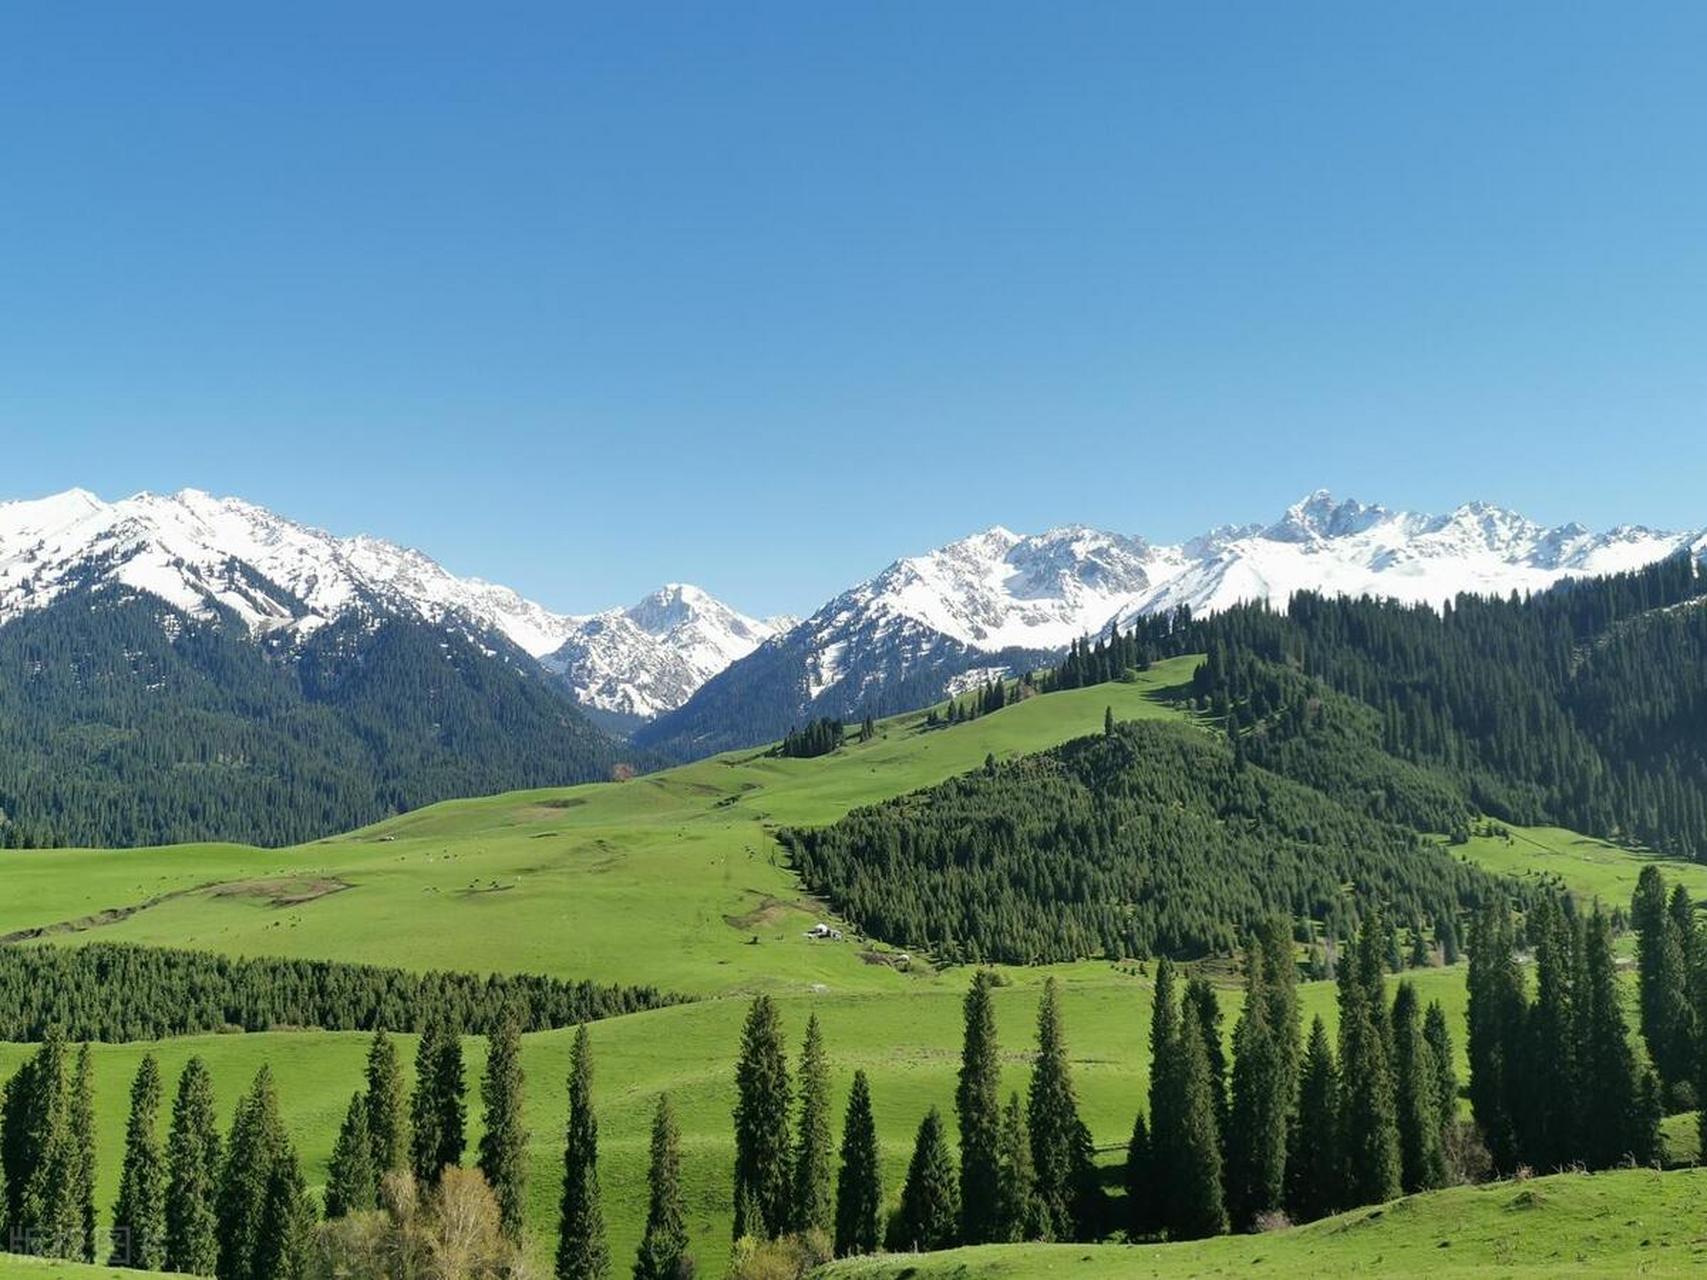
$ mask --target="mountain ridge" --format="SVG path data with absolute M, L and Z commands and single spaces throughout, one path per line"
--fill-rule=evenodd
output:
M 1707 555 L 1707 530 L 1677 533 L 1628 524 L 1597 534 L 1576 523 L 1549 527 L 1489 502 L 1466 503 L 1443 515 L 1398 511 L 1317 490 L 1267 524 L 1223 525 L 1174 546 L 1072 524 L 1025 536 L 998 525 L 921 555 L 898 559 L 869 580 L 840 594 L 775 644 L 738 661 L 705 683 L 686 703 L 638 730 L 635 741 L 672 755 L 690 755 L 765 742 L 818 715 L 854 716 L 900 710 L 895 691 L 904 687 L 916 706 L 962 690 L 973 673 L 1013 673 L 1063 650 L 1076 637 L 1184 606 L 1200 614 L 1259 599 L 1283 601 L 1301 589 L 1350 596 L 1370 595 L 1438 606 L 1458 595 L 1541 592 L 1568 578 L 1626 571 L 1682 551 Z M 754 698 L 761 683 L 772 696 Z

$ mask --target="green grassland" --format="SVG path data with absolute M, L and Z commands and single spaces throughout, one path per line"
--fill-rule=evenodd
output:
M 967 971 L 895 966 L 893 949 L 860 941 L 810 942 L 802 930 L 826 911 L 806 898 L 778 854 L 776 827 L 832 822 L 853 807 L 935 783 L 998 757 L 1032 752 L 1101 728 L 1105 707 L 1121 718 L 1187 716 L 1177 696 L 1196 660 L 1160 664 L 1137 681 L 1033 698 L 956 728 L 926 729 L 920 714 L 884 721 L 876 740 L 808 761 L 739 752 L 633 781 L 448 802 L 338 838 L 280 851 L 217 845 L 122 851 L 0 852 L 0 935 L 50 926 L 44 940 L 65 946 L 96 939 L 194 947 L 232 954 L 331 958 L 423 968 L 544 972 L 563 977 L 655 985 L 707 998 L 594 1025 L 606 1214 L 618 1267 L 631 1258 L 644 1214 L 644 1166 L 651 1111 L 659 1091 L 670 1091 L 682 1126 L 690 1224 L 705 1275 L 720 1275 L 727 1252 L 733 1056 L 747 993 L 775 992 L 795 1044 L 813 1011 L 824 1023 L 839 1111 L 855 1067 L 871 1076 L 890 1196 L 897 1194 L 913 1130 L 927 1106 L 952 1103 Z M 128 1080 L 144 1052 L 155 1052 L 171 1081 L 192 1052 L 209 1060 L 225 1116 L 258 1066 L 270 1063 L 310 1182 L 319 1185 L 344 1106 L 359 1083 L 365 1036 L 282 1031 L 96 1047 L 102 1211 L 115 1195 Z M 1091 962 L 1006 972 L 995 1002 L 1008 1065 L 1004 1087 L 1024 1091 L 1037 991 L 1047 974 L 1061 980 L 1071 1052 L 1085 1117 L 1105 1165 L 1117 1162 L 1147 1086 L 1143 1046 L 1150 1008 L 1150 966 Z M 548 1032 L 524 1038 L 532 1137 L 529 1217 L 542 1250 L 554 1227 L 570 1033 Z M 1563 833 L 1515 832 L 1513 842 L 1477 839 L 1462 854 L 1514 875 L 1545 865 L 1583 895 L 1627 900 L 1636 856 Z M 1462 1028 L 1463 966 L 1416 973 L 1425 1000 L 1439 998 Z M 1333 1020 L 1333 988 L 1319 983 L 1303 988 L 1304 1012 Z M 478 1131 L 479 1040 L 468 1042 L 472 1146 Z M 30 1049 L 0 1045 L 0 1072 L 9 1071 Z M 1239 1001 L 1231 989 L 1224 1000 L 1229 1034 Z
M 1281 1232 L 1158 1246 L 1005 1246 L 840 1263 L 825 1270 L 824 1280 L 1000 1280 L 1010 1277 L 1058 1276 L 1079 1280 L 1182 1280 L 1186 1277 L 1376 1275 L 1402 1276 L 1617 1277 L 1699 1274 L 1707 1264 L 1707 1170 L 1668 1173 L 1636 1170 L 1594 1174 L 1565 1174 L 1518 1183 L 1501 1182 L 1412 1197 Z
M 733 1058 L 746 1003 L 738 999 L 713 999 L 600 1022 L 590 1028 L 596 1063 L 595 1097 L 601 1126 L 601 1171 L 612 1246 L 618 1258 L 630 1257 L 643 1224 L 646 1158 L 651 1112 L 659 1092 L 669 1091 L 682 1129 L 684 1183 L 696 1246 L 707 1274 L 719 1274 L 728 1247 Z M 832 1063 L 837 1118 L 856 1067 L 870 1076 L 884 1154 L 886 1190 L 898 1195 L 913 1132 L 928 1106 L 951 1107 L 960 1048 L 963 971 L 908 993 L 838 992 L 784 994 L 779 999 L 790 1040 L 797 1043 L 810 1013 L 819 1015 Z M 172 1083 L 189 1055 L 203 1055 L 213 1072 L 222 1116 L 228 1116 L 252 1074 L 265 1062 L 277 1078 L 285 1121 L 302 1154 L 309 1182 L 318 1187 L 349 1095 L 359 1087 L 367 1038 L 361 1034 L 303 1031 L 187 1037 L 152 1044 L 95 1045 L 100 1205 L 105 1212 L 117 1190 L 129 1078 L 144 1053 L 154 1053 Z M 1148 1085 L 1144 1043 L 1151 1007 L 1151 982 L 1135 969 L 1088 963 L 1051 969 L 1063 986 L 1073 1066 L 1084 1115 L 1105 1163 L 1117 1162 Z M 524 1036 L 530 1154 L 529 1219 L 542 1242 L 553 1230 L 564 1124 L 570 1031 Z M 1006 1062 L 1003 1087 L 1024 1092 L 1041 971 L 1017 971 L 994 998 Z M 1418 973 L 1423 999 L 1440 998 L 1456 1023 L 1463 1016 L 1462 968 Z M 476 1082 L 485 1055 L 482 1039 L 467 1041 L 471 1149 L 479 1131 Z M 1334 1025 L 1333 988 L 1318 982 L 1302 989 L 1305 1017 L 1319 1012 Z M 32 1048 L 0 1045 L 0 1074 L 8 1073 Z M 1239 1004 L 1237 991 L 1225 992 L 1229 1034 Z M 399 1037 L 407 1061 L 414 1039 Z
M 808 943 L 801 932 L 821 915 L 780 860 L 776 826 L 829 823 L 856 806 L 930 785 L 979 766 L 989 752 L 1001 757 L 1036 751 L 1099 729 L 1107 706 L 1121 719 L 1180 715 L 1170 693 L 1190 677 L 1194 659 L 1161 662 L 1139 681 L 1034 698 L 954 729 L 926 730 L 920 714 L 885 721 L 878 739 L 815 760 L 776 759 L 757 752 L 732 754 L 627 782 L 443 803 L 346 836 L 280 851 L 214 846 L 118 851 L 37 851 L 0 853 L 0 934 L 61 922 L 108 918 L 99 927 L 58 933 L 53 941 L 104 940 L 187 946 L 233 954 L 331 958 L 423 968 L 541 972 L 603 981 L 649 983 L 690 994 L 712 994 L 766 987 L 901 991 L 919 979 L 864 960 L 859 942 Z M 152 901 L 121 920 L 109 916 Z
M 1476 834 L 1458 850 L 1461 856 L 1494 873 L 1569 889 L 1585 906 L 1597 899 L 1608 909 L 1629 906 L 1639 873 L 1649 864 L 1659 867 L 1668 884 L 1682 883 L 1697 902 L 1707 899 L 1707 865 L 1666 858 L 1622 847 L 1558 827 L 1510 827 L 1505 835 Z

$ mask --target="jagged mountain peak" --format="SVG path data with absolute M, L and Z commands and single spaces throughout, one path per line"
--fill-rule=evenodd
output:
M 195 617 L 228 610 L 251 634 L 286 633 L 302 637 L 351 612 L 388 613 L 500 635 L 563 674 L 576 695 L 593 702 L 598 673 L 574 672 L 554 657 L 585 632 L 606 635 L 602 648 L 607 666 L 669 668 L 669 681 L 655 688 L 638 714 L 649 715 L 687 698 L 701 682 L 775 633 L 690 584 L 670 583 L 630 608 L 584 617 L 555 612 L 500 584 L 452 574 L 423 552 L 366 533 L 342 538 L 284 517 L 246 500 L 188 487 L 169 494 L 146 491 L 110 503 L 81 488 L 43 498 L 0 503 L 0 624 L 29 610 L 45 607 L 74 587 L 93 585 L 148 593 Z

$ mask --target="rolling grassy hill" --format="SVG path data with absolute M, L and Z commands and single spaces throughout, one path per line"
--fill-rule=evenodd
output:
M 927 1106 L 952 1100 L 966 972 L 893 965 L 894 949 L 861 941 L 808 942 L 802 930 L 824 915 L 778 858 L 775 827 L 833 822 L 850 808 L 932 784 L 998 757 L 1035 751 L 1101 728 L 1105 707 L 1121 718 L 1187 716 L 1174 694 L 1194 667 L 1191 658 L 1160 664 L 1137 682 L 1048 695 L 951 729 L 926 729 L 919 714 L 883 722 L 877 740 L 810 761 L 737 753 L 628 782 L 443 803 L 349 835 L 281 851 L 215 844 L 128 851 L 68 850 L 0 853 L 0 935 L 36 931 L 57 946 L 93 939 L 188 946 L 235 954 L 309 956 L 427 968 L 541 972 L 606 981 L 651 983 L 705 998 L 698 1003 L 606 1021 L 593 1026 L 606 1210 L 616 1265 L 626 1267 L 642 1226 L 647 1128 L 658 1091 L 670 1091 L 682 1125 L 690 1224 L 705 1275 L 721 1274 L 727 1252 L 733 1055 L 747 994 L 761 988 L 778 994 L 790 1040 L 797 1045 L 809 1011 L 821 1016 L 832 1062 L 837 1120 L 855 1067 L 871 1075 L 889 1193 L 898 1192 L 912 1132 Z M 342 1109 L 359 1081 L 365 1036 L 309 1031 L 185 1038 L 154 1045 L 96 1046 L 102 1212 L 115 1195 L 128 1079 L 144 1052 L 155 1052 L 170 1080 L 192 1052 L 212 1066 L 224 1115 L 262 1061 L 270 1063 L 311 1184 L 320 1184 Z M 1142 1049 L 1151 1004 L 1148 966 L 1092 962 L 1008 971 L 995 1000 L 1007 1065 L 1004 1087 L 1024 1091 L 1036 996 L 1046 973 L 1063 982 L 1068 1035 L 1084 1113 L 1105 1163 L 1116 1163 L 1147 1085 Z M 553 1031 L 525 1037 L 531 1167 L 529 1215 L 543 1251 L 554 1227 L 570 1033 Z M 1461 853 L 1509 874 L 1554 869 L 1580 892 L 1617 901 L 1634 881 L 1635 856 L 1567 833 L 1514 831 L 1512 841 L 1476 839 Z M 1463 967 L 1417 973 L 1424 999 L 1441 998 L 1456 1029 L 1463 1025 Z M 1333 989 L 1318 983 L 1302 990 L 1304 1009 L 1333 1021 Z M 484 1045 L 468 1042 L 472 1144 L 478 1132 L 477 1081 Z M 0 1045 L 0 1072 L 7 1072 L 30 1050 Z M 1239 1000 L 1224 992 L 1229 1033 Z M 1707 891 L 1707 874 L 1690 866 L 1691 884 Z
M 1048 1275 L 1081 1280 L 1182 1280 L 1186 1277 L 1365 1275 L 1453 1277 L 1618 1277 L 1698 1274 L 1707 1264 L 1707 1234 L 1700 1225 L 1707 1210 L 1707 1170 L 1670 1173 L 1632 1170 L 1593 1174 L 1563 1174 L 1520 1183 L 1500 1182 L 1421 1195 L 1278 1232 L 1168 1245 L 1132 1246 L 1031 1245 L 990 1247 L 839 1263 L 823 1271 L 824 1280 L 997 1280 Z

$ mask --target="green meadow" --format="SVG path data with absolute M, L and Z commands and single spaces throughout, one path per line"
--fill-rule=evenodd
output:
M 890 1196 L 897 1195 L 913 1131 L 928 1106 L 951 1107 L 968 970 L 935 971 L 924 960 L 850 935 L 839 943 L 807 940 L 804 929 L 829 914 L 806 896 L 778 854 L 777 828 L 831 822 L 854 807 L 935 783 L 999 757 L 1033 752 L 1101 728 L 1106 707 L 1122 718 L 1188 716 L 1178 695 L 1196 660 L 1164 662 L 1137 681 L 1033 698 L 956 728 L 926 729 L 922 714 L 883 721 L 877 739 L 810 761 L 738 752 L 632 781 L 442 803 L 345 836 L 279 851 L 218 844 L 141 850 L 68 850 L 0 852 L 0 933 L 64 946 L 95 939 L 429 968 L 531 972 L 658 986 L 702 999 L 593 1025 L 605 1208 L 615 1262 L 625 1268 L 641 1232 L 649 1118 L 659 1092 L 669 1091 L 681 1122 L 691 1229 L 704 1275 L 720 1275 L 728 1252 L 733 1055 L 748 994 L 775 993 L 795 1044 L 813 1012 L 823 1021 L 839 1110 L 856 1067 L 870 1074 Z M 95 1047 L 103 1212 L 116 1192 L 128 1078 L 145 1052 L 157 1055 L 170 1081 L 192 1053 L 212 1067 L 224 1115 L 261 1064 L 271 1066 L 311 1184 L 321 1184 L 337 1125 L 360 1078 L 365 1035 L 280 1031 Z M 1005 969 L 996 1002 L 1010 1089 L 1025 1090 L 1036 996 L 1046 975 L 1061 981 L 1074 1070 L 1086 1121 L 1112 1174 L 1148 1084 L 1143 1047 L 1151 1000 L 1150 966 L 1087 961 L 1043 969 Z M 1627 899 L 1638 856 L 1561 832 L 1514 831 L 1512 841 L 1478 838 L 1460 852 L 1504 874 L 1557 874 L 1581 895 Z M 529 1214 L 542 1262 L 554 1230 L 570 1034 L 562 1030 L 525 1037 L 531 1165 Z M 1463 966 L 1415 973 L 1425 1000 L 1440 999 L 1461 1030 L 1464 1001 Z M 471 1152 L 479 1131 L 478 1079 L 485 1045 L 467 1041 Z M 1332 986 L 1304 987 L 1304 1011 L 1334 1021 Z M 9 1071 L 30 1048 L 0 1045 L 0 1072 Z M 1238 991 L 1224 991 L 1228 1034 L 1237 1015 Z M 9 1263 L 25 1276 L 49 1271 Z
M 1416 1196 L 1283 1231 L 1166 1245 L 1132 1246 L 998 1246 L 936 1254 L 840 1263 L 823 1271 L 824 1280 L 1003 1280 L 1047 1275 L 1075 1280 L 1184 1280 L 1188 1277 L 1404 1276 L 1513 1278 L 1675 1276 L 1698 1274 L 1707 1266 L 1707 1171 L 1661 1172 L 1630 1170 L 1592 1174 L 1572 1174 L 1459 1188 Z

